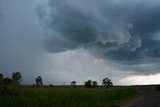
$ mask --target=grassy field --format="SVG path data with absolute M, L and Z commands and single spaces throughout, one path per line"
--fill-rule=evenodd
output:
M 136 87 L 138 86 L 130 87 L 114 87 L 110 88 L 100 87 L 87 89 L 83 87 L 42 87 L 22 86 L 18 87 L 12 86 L 6 88 L 6 91 L 1 94 L 0 99 L 0 107 L 118 107 L 122 104 L 127 101 L 138 93 L 155 90 L 154 86 L 148 86 Z

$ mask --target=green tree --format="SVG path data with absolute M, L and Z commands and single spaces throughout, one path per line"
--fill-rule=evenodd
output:
M 0 93 L 2 88 L 3 82 L 3 74 L 0 73 Z
M 72 81 L 71 83 L 72 84 L 70 85 L 75 87 L 76 85 L 76 81 Z
M 3 74 L 0 73 L 0 85 L 3 81 Z
M 108 87 L 112 87 L 113 85 L 111 81 L 112 80 L 108 78 L 104 78 L 102 81 L 102 85 Z
M 92 85 L 94 88 L 98 86 L 98 84 L 95 80 L 94 82 L 93 80 Z
M 42 78 L 43 77 L 39 76 L 35 79 L 36 82 L 36 86 L 40 86 L 43 85 Z
M 4 78 L 3 81 L 4 84 L 7 85 L 11 84 L 12 83 L 12 79 L 10 78 Z
M 84 87 L 87 88 L 91 88 L 92 86 L 92 80 L 88 79 L 90 80 L 85 81 L 84 83 Z
M 17 85 L 21 83 L 19 82 L 22 81 L 22 76 L 20 72 L 14 72 L 13 71 L 12 76 L 13 83 Z

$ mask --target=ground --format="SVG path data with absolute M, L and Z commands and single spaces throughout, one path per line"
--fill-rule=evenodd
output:
M 122 106 L 123 107 L 160 107 L 160 92 L 150 92 L 148 93 L 142 93 L 138 95 Z
M 116 86 L 108 88 L 109 87 L 104 87 L 100 86 L 95 88 L 86 88 L 83 86 L 78 86 L 74 87 L 70 86 L 39 86 L 41 87 L 32 86 L 16 85 L 12 84 L 7 86 L 2 86 L 0 89 L 0 107 L 160 107 L 160 85 L 137 86 Z

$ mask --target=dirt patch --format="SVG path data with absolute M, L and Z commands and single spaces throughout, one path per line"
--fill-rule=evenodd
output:
M 160 107 L 160 92 L 152 92 L 148 93 L 145 93 L 137 95 L 137 96 L 122 106 L 123 107 Z

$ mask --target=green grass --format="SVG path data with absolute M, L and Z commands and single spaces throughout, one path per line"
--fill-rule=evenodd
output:
M 101 87 L 88 89 L 81 87 L 75 87 L 77 88 L 71 87 L 52 87 L 54 88 L 48 87 L 38 87 L 24 86 L 20 88 L 18 87 L 7 87 L 7 90 L 5 94 L 0 96 L 0 107 L 117 107 L 121 105 L 123 103 L 128 100 L 132 97 L 137 94 L 137 88 L 133 87 L 121 87 L 105 88 Z

